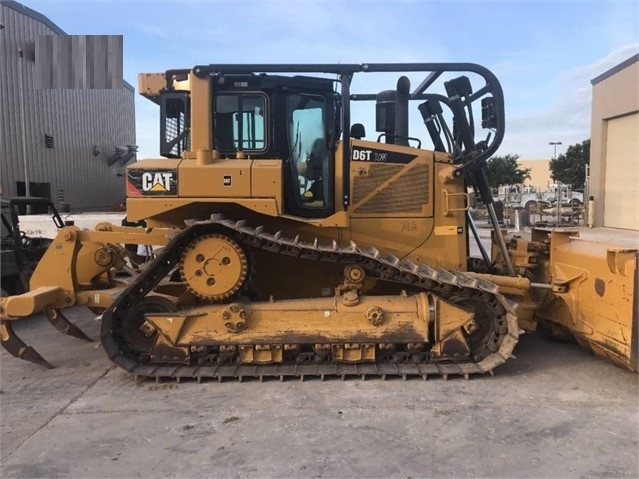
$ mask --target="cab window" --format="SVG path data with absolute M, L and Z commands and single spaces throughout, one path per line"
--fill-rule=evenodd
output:
M 254 94 L 220 93 L 215 96 L 214 105 L 214 140 L 215 148 L 222 152 L 235 152 L 239 150 L 247 152 L 260 152 L 266 150 L 266 140 L 267 136 L 265 116 L 266 98 L 260 94 Z
M 316 95 L 292 94 L 287 97 L 287 114 L 288 112 L 290 164 L 292 170 L 296 201 L 299 206 L 310 209 L 325 209 L 329 200 L 330 175 L 329 170 L 329 155 L 326 143 L 324 122 L 325 102 L 324 97 Z

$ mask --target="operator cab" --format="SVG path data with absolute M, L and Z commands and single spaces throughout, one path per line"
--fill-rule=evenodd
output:
M 249 157 L 253 159 L 283 159 L 285 208 L 287 213 L 307 218 L 326 217 L 334 212 L 334 153 L 336 139 L 339 135 L 339 123 L 336 107 L 337 98 L 332 80 L 307 77 L 291 77 L 264 75 L 220 75 L 212 77 L 213 119 L 213 147 L 219 151 L 222 158 Z
M 284 205 L 286 213 L 307 218 L 326 217 L 334 213 L 334 153 L 337 139 L 340 135 L 339 94 L 335 92 L 334 80 L 301 76 L 294 77 L 260 74 L 217 74 L 210 77 L 212 105 L 212 149 L 218 150 L 221 159 L 281 159 L 283 163 Z M 161 155 L 170 158 L 180 158 L 189 148 L 190 96 L 188 92 L 164 91 L 161 100 Z

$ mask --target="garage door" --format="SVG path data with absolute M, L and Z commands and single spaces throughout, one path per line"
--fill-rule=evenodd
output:
M 639 230 L 639 114 L 634 114 L 608 120 L 607 125 L 607 133 L 605 174 L 604 226 L 628 229 Z

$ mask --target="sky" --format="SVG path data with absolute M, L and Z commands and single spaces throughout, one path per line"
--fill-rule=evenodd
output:
M 22 0 L 23 4 L 45 15 L 68 34 L 120 34 L 124 36 L 124 79 L 137 88 L 137 74 L 211 63 L 359 63 L 404 62 L 473 62 L 488 68 L 498 77 L 504 90 L 506 119 L 505 137 L 497 155 L 516 154 L 523 159 L 550 159 L 555 151 L 549 142 L 561 142 L 556 154 L 564 153 L 567 147 L 589 138 L 592 79 L 639 52 L 639 3 L 635 0 L 464 1 L 398 0 L 391 1 L 217 0 L 186 1 L 148 0 L 69 1 Z M 159 156 L 159 107 L 136 94 L 136 131 L 139 159 Z M 427 137 L 425 128 L 414 136 Z

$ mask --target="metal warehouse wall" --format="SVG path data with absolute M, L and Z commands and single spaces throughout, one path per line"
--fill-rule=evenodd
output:
M 606 216 L 605 205 L 610 199 L 606 195 L 619 195 L 621 200 L 632 198 L 631 204 L 618 213 L 627 216 L 626 228 L 636 229 L 639 204 L 632 204 L 637 196 L 637 161 L 639 161 L 638 132 L 625 139 L 632 144 L 627 152 L 628 169 L 616 167 L 622 171 L 610 171 L 608 163 L 608 128 L 611 122 L 632 115 L 639 115 L 639 53 L 592 80 L 591 147 L 589 194 L 595 197 L 595 226 L 604 226 Z M 613 173 L 620 177 L 622 181 L 619 186 L 619 191 L 606 191 L 606 177 Z M 630 196 L 633 189 L 634 187 L 634 196 Z
M 35 42 L 38 35 L 66 34 L 46 17 L 16 2 L 0 0 L 0 22 L 4 27 L 0 32 L 0 108 L 1 112 L 0 133 L 0 184 L 4 196 L 24 195 L 24 183 L 20 192 L 17 183 L 25 181 L 25 164 L 32 196 L 47 196 L 47 187 L 54 202 L 58 201 L 61 191 L 63 198 L 58 202 L 70 204 L 73 211 L 108 209 L 125 198 L 124 167 L 118 163 L 108 167 L 107 160 L 114 152 L 115 146 L 135 145 L 134 89 L 128 84 L 117 90 L 75 90 L 55 89 L 45 90 L 35 88 Z M 53 138 L 53 148 L 48 148 L 45 139 Z

